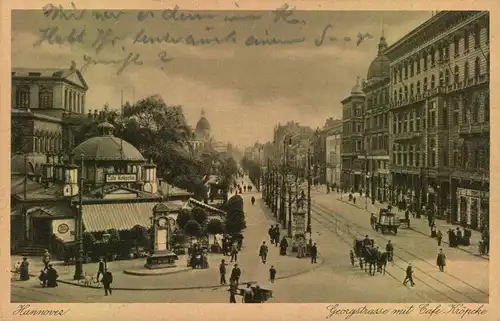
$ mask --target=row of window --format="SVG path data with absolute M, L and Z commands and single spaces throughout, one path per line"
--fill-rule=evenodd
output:
M 397 100 L 399 101 L 406 100 L 410 97 L 419 96 L 421 93 L 421 85 L 420 81 L 417 81 L 416 86 L 416 91 L 413 83 L 404 86 L 404 93 L 403 88 L 399 88 L 400 91 L 394 90 L 393 95 L 393 100 Z M 450 83 L 450 71 L 451 70 L 447 69 L 443 72 L 439 72 L 439 87 L 448 86 Z M 474 72 L 473 79 L 477 80 L 481 75 L 481 61 L 480 57 L 476 57 L 474 65 Z M 464 64 L 464 72 L 463 79 L 466 83 L 469 79 L 469 64 L 467 60 Z M 454 68 L 454 83 L 460 83 L 460 70 L 457 64 Z M 427 91 L 429 88 L 428 79 L 426 76 L 423 80 L 423 84 L 422 93 Z M 435 88 L 437 84 L 435 75 L 431 75 L 430 86 L 431 90 Z M 489 73 L 489 54 L 488 56 L 487 69 L 487 73 Z
M 63 141 L 61 137 L 48 137 L 43 136 L 39 137 L 33 137 L 33 150 L 34 152 L 45 153 L 57 153 L 61 151 L 62 151 L 62 145 Z
M 388 114 L 386 113 L 382 113 L 384 114 L 380 114 L 371 116 L 367 116 L 365 119 L 365 127 L 367 130 L 371 128 L 375 129 L 380 128 L 386 128 L 388 123 Z
M 377 91 L 373 92 L 367 97 L 366 102 L 367 109 L 371 109 L 371 108 L 389 103 L 389 90 L 384 88 L 384 89 Z
M 439 61 L 447 61 L 450 57 L 449 53 L 451 45 L 446 40 L 444 42 L 438 45 L 437 48 L 433 47 L 427 52 L 423 52 L 420 54 L 424 57 L 418 57 L 414 59 L 410 59 L 409 61 L 404 63 L 393 70 L 393 83 L 400 82 L 404 79 L 408 79 L 408 77 L 413 77 L 415 73 L 420 75 L 421 69 L 421 60 L 423 63 L 423 69 L 425 72 L 428 68 L 428 64 L 430 63 L 431 67 L 434 67 L 436 62 L 436 55 Z M 480 48 L 481 33 L 481 28 L 477 23 L 473 30 L 474 48 Z M 460 45 L 461 36 L 456 35 L 453 43 L 454 57 L 458 57 L 460 54 Z M 470 41 L 470 33 L 468 30 L 464 30 L 463 38 L 464 40 L 464 53 L 468 53 Z M 486 28 L 487 36 L 486 38 L 489 42 L 489 27 Z
M 419 144 L 413 145 L 404 145 L 394 144 L 392 155 L 394 164 L 398 165 L 420 167 L 421 165 L 426 163 L 426 156 L 427 154 L 427 166 L 432 167 L 436 167 L 437 156 L 435 139 L 431 139 L 429 143 L 429 149 L 426 154 L 423 146 Z M 489 147 L 485 146 L 475 146 L 474 149 L 469 149 L 465 143 L 460 148 L 457 142 L 454 142 L 452 148 L 453 156 L 452 163 L 452 167 L 456 168 L 475 169 L 489 169 Z M 441 166 L 448 167 L 449 165 L 448 152 L 447 148 L 443 148 L 440 155 L 442 159 Z
M 379 136 L 366 137 L 366 145 L 371 151 L 380 150 L 388 150 L 389 143 L 389 139 L 388 135 L 377 135 Z
M 25 109 L 30 108 L 30 89 L 26 87 L 19 87 L 16 92 L 16 106 L 19 108 L 23 108 Z M 38 96 L 39 104 L 39 108 L 53 108 L 53 94 L 51 90 L 47 89 L 40 89 Z

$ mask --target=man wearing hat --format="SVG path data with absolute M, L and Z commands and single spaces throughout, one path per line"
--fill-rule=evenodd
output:
M 409 263 L 407 268 L 406 271 L 406 276 L 403 282 L 403 285 L 407 285 L 405 284 L 409 281 L 411 285 L 412 286 L 416 285 L 415 284 L 412 277 L 413 277 L 413 272 L 412 265 L 413 264 Z
M 111 284 L 113 281 L 113 277 L 111 272 L 109 268 L 106 268 L 106 269 L 103 275 L 102 281 L 105 293 L 105 296 L 111 295 L 112 293 Z

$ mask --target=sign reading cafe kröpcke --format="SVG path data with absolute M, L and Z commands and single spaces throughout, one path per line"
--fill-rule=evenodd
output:
M 138 179 L 137 178 L 136 174 L 107 174 L 106 177 L 106 182 L 109 183 L 117 183 L 130 182 L 134 182 Z

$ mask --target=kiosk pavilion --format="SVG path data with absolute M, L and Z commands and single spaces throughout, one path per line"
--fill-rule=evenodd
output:
M 26 255 L 38 255 L 48 248 L 54 235 L 66 243 L 76 242 L 80 213 L 84 231 L 89 232 L 105 232 L 111 229 L 120 231 L 129 230 L 136 225 L 150 227 L 153 207 L 164 200 L 163 195 L 167 194 L 168 199 L 165 203 L 174 213 L 184 206 L 192 194 L 162 183 L 157 178 L 155 165 L 147 161 L 136 148 L 129 143 L 113 135 L 114 126 L 105 122 L 99 125 L 101 135 L 87 140 L 74 148 L 71 155 L 65 159 L 62 155 L 47 155 L 40 175 L 36 175 L 28 169 L 26 156 L 17 155 L 12 158 L 11 191 L 11 250 Z M 82 207 L 81 214 L 78 207 L 81 201 Z M 21 166 L 23 158 L 25 166 Z

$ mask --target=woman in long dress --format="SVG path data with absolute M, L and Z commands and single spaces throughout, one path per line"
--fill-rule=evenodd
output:
M 19 269 L 20 275 L 20 279 L 21 281 L 25 281 L 29 280 L 29 263 L 26 257 L 24 257 Z

